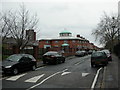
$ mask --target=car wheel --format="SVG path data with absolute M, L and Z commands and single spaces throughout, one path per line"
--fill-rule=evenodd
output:
M 34 64 L 32 67 L 33 72 L 34 71 L 36 70 L 36 66 Z
M 108 62 L 107 62 L 103 65 L 106 66 L 107 66 Z
M 54 63 L 55 65 L 59 63 L 59 61 L 57 59 Z
M 65 63 L 65 59 L 61 61 L 63 62 L 61 63 Z
M 46 64 L 46 61 L 43 61 L 43 64 Z
M 14 68 L 12 73 L 15 75 L 19 73 L 18 69 L 16 68 Z
M 91 64 L 91 67 L 94 68 L 95 66 L 95 64 Z

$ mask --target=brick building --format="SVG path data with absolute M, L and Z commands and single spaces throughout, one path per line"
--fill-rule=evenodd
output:
M 4 42 L 2 42 L 3 49 L 2 52 L 4 55 L 9 55 L 19 53 L 28 53 L 31 54 L 36 58 L 38 57 L 38 45 L 39 45 L 37 40 L 36 39 L 36 32 L 32 29 L 28 29 L 30 30 L 26 30 L 26 37 L 30 38 L 29 39 L 26 45 L 25 46 L 24 50 L 22 52 L 20 49 L 20 52 L 18 52 L 18 48 L 16 46 L 17 42 L 16 44 L 15 38 L 11 37 L 9 37 L 5 38 Z M 23 40 L 23 42 L 24 44 L 27 40 L 27 38 Z
M 59 37 L 58 38 L 46 39 L 40 39 L 39 42 L 39 48 L 43 48 L 49 50 L 60 51 L 64 51 L 66 55 L 71 55 L 76 54 L 74 53 L 78 50 L 84 50 L 97 49 L 97 48 L 93 43 L 89 43 L 89 41 L 88 40 L 84 38 L 79 35 L 78 35 L 75 37 L 73 37 L 71 32 L 67 31 L 64 31 L 59 33 Z

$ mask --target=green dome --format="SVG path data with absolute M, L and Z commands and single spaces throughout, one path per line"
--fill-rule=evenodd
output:
M 65 43 L 63 44 L 61 45 L 63 46 L 69 46 L 69 44 Z
M 67 30 L 60 32 L 60 34 L 71 34 L 71 32 L 69 31 L 65 31 Z

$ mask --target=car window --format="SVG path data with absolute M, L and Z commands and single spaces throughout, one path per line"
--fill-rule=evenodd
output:
M 32 59 L 28 57 L 22 57 L 20 60 L 20 62 L 28 62 L 32 61 Z
M 8 57 L 7 60 L 15 61 L 19 61 L 22 57 L 21 55 L 12 55 Z
M 97 57 L 101 56 L 106 57 L 105 53 L 101 52 L 96 52 L 92 54 L 92 57 Z
M 28 55 L 29 58 L 33 59 L 35 58 L 31 55 Z
M 56 52 L 48 52 L 43 55 L 58 55 L 58 53 Z

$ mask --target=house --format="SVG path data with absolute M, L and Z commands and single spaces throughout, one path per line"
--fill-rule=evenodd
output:
M 67 57 L 67 55 L 74 55 L 76 51 L 81 50 L 87 50 L 94 49 L 94 45 L 90 43 L 89 42 L 88 40 L 84 38 L 79 35 L 78 35 L 75 37 L 73 37 L 71 32 L 69 31 L 65 31 L 67 30 L 63 31 L 59 33 L 59 37 L 55 38 L 51 38 L 41 39 L 39 41 L 39 48 L 43 48 L 48 50 L 49 52 L 49 50 L 60 51 L 64 51 Z

